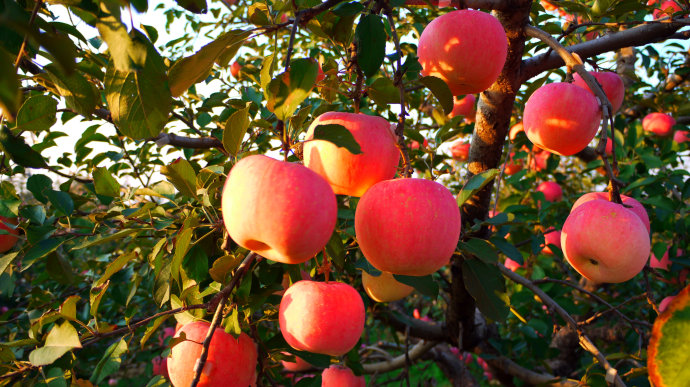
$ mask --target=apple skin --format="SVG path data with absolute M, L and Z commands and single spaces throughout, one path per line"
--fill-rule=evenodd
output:
M 324 248 L 331 236 L 335 227 L 337 212 L 337 202 L 332 190 L 326 181 L 318 175 L 302 165 L 275 160 L 263 155 L 253 155 L 240 160 L 231 170 L 225 184 L 222 200 L 222 211 L 225 225 L 231 238 L 241 246 L 257 253 L 270 260 L 292 264 L 305 262 Z
M 418 142 L 413 140 L 410 144 L 409 148 L 412 150 L 416 150 L 420 148 L 420 146 Z M 428 142 L 426 138 L 425 138 L 422 145 L 423 148 L 427 148 L 428 146 Z
M 381 272 L 381 275 L 377 277 L 369 274 L 365 271 L 362 271 L 362 284 L 368 296 L 373 300 L 377 302 L 389 302 L 399 300 L 409 295 L 414 289 L 414 288 L 398 281 L 394 278 L 393 274 L 386 272 Z
M 400 153 L 396 145 L 396 140 L 391 130 L 391 124 L 382 117 L 351 113 L 339 112 L 327 112 L 316 118 L 309 128 L 303 150 L 304 158 L 304 165 L 323 177 L 329 183 L 336 194 L 340 194 L 360 197 L 373 185 L 380 181 L 390 179 L 395 176 L 400 158 Z M 343 126 L 350 131 L 361 148 L 362 153 L 357 155 L 352 154 L 346 148 L 339 148 L 332 143 L 324 140 L 312 140 L 314 131 L 317 125 L 338 124 Z
M 339 356 L 345 354 L 355 346 L 359 340 L 364 329 L 365 315 L 364 303 L 359 293 L 350 285 L 337 282 L 320 282 L 304 280 L 295 283 L 287 289 L 281 301 L 279 311 L 279 323 L 281 332 L 287 343 L 295 349 L 334 356 Z
M 366 387 L 365 376 L 355 376 L 353 372 L 349 368 L 338 365 L 332 365 L 322 372 L 322 387 Z
M 669 266 L 671 265 L 669 254 L 670 246 L 664 254 L 660 260 L 652 253 L 649 263 L 651 268 L 663 270 L 669 270 Z M 682 249 L 677 249 L 676 254 L 676 258 L 682 255 Z
M 562 200 L 563 194 L 562 188 L 557 183 L 548 181 L 547 182 L 543 182 L 537 187 L 536 191 L 544 194 L 546 200 L 550 202 L 554 202 Z
M 452 112 L 447 117 L 452 118 L 459 116 L 464 116 L 466 122 L 470 123 L 475 121 L 476 110 L 475 108 L 476 98 L 473 94 L 469 94 L 464 97 L 459 99 L 456 97 L 454 97 L 454 103 Z
M 679 130 L 674 133 L 673 140 L 677 143 L 682 143 L 690 141 L 690 131 L 683 131 Z
M 362 253 L 371 264 L 379 270 L 401 275 L 422 276 L 433 273 L 448 263 L 457 245 L 461 229 L 461 221 L 459 209 L 455 199 L 449 190 L 439 183 L 424 179 L 409 178 L 384 181 L 373 186 L 359 201 L 355 215 L 355 233 Z
M 233 62 L 230 68 L 231 75 L 236 79 L 238 79 L 239 73 L 242 67 L 238 62 Z
M 246 334 L 242 332 L 236 340 L 232 335 L 225 333 L 222 329 L 216 328 L 210 343 L 207 360 L 198 385 L 208 387 L 220 385 L 231 387 L 246 387 L 255 383 L 256 379 L 256 368 L 258 356 L 256 343 Z M 175 337 L 180 337 L 181 333 L 185 332 L 185 340 L 173 346 L 167 362 L 167 368 L 172 386 L 189 386 L 194 378 L 194 370 L 202 350 L 202 344 L 210 327 L 209 323 L 202 321 L 196 321 L 185 325 L 176 333 Z
M 656 113 L 651 113 L 644 117 L 642 123 L 643 130 L 653 133 L 659 136 L 664 137 L 672 135 L 673 131 L 673 125 L 675 125 L 675 119 L 669 115 L 664 113 L 654 112 Z
M 650 253 L 650 239 L 648 231 L 639 216 L 622 205 L 603 200 L 592 200 L 582 204 L 570 213 L 563 226 L 561 238 L 562 250 L 567 261 L 584 277 L 596 283 L 617 283 L 626 281 L 632 278 L 642 270 L 646 263 Z
M 595 71 L 590 73 L 599 83 L 612 106 L 612 113 L 615 114 L 620 108 L 624 99 L 625 93 L 625 87 L 623 81 L 619 75 L 614 72 L 597 72 Z M 594 95 L 594 93 L 579 74 L 575 73 L 573 77 L 573 84 L 583 88 Z
M 160 375 L 166 378 L 167 379 L 169 379 L 169 375 L 167 367 L 168 358 L 159 356 L 152 359 L 153 369 L 153 375 Z
M 304 371 L 309 369 L 313 367 L 312 365 L 300 357 L 295 355 L 295 362 L 291 362 L 286 360 L 282 360 L 281 363 L 286 371 L 295 372 Z M 287 352 L 283 352 L 284 354 L 289 355 Z
M 447 83 L 453 95 L 474 94 L 484 91 L 495 82 L 504 66 L 507 50 L 507 39 L 505 31 L 499 21 L 491 15 L 480 11 L 466 9 L 453 11 L 436 18 L 428 24 L 420 36 L 417 53 L 422 67 L 422 75 L 438 77 Z
M 595 97 L 587 90 L 569 83 L 552 83 L 543 86 L 536 90 L 529 98 L 525 105 L 523 120 L 524 129 L 528 139 L 541 148 L 556 154 L 566 156 L 573 155 L 586 147 L 596 134 L 601 120 L 601 111 Z
M 511 152 L 509 156 L 509 160 L 505 167 L 504 172 L 507 175 L 512 175 L 522 170 L 523 168 L 521 161 L 522 160 L 516 160 L 518 161 L 513 160 L 514 156 L 515 156 L 515 152 Z
M 675 296 L 669 296 L 662 299 L 662 300 L 659 304 L 658 309 L 659 307 L 659 312 L 662 313 L 667 309 L 669 304 L 677 297 Z
M 621 201 L 626 206 L 630 206 L 629 210 L 630 210 L 638 216 L 645 226 L 649 234 L 651 229 L 648 215 L 643 205 L 634 198 L 621 194 Z M 571 213 L 581 205 L 589 201 L 596 200 L 600 200 L 609 201 L 609 194 L 606 192 L 591 192 L 581 196 L 581 197 L 576 200 L 571 209 Z
M 556 230 L 544 234 L 545 240 L 544 246 L 542 250 L 543 254 L 552 255 L 554 254 L 553 250 L 548 245 L 554 245 L 560 249 L 561 247 L 561 234 L 562 234 L 561 230 Z
M 668 16 L 673 13 L 678 12 L 683 10 L 675 1 L 670 0 L 662 2 L 658 9 L 653 10 L 653 18 L 656 19 Z
M 453 159 L 457 161 L 467 161 L 469 156 L 470 144 L 462 141 L 457 141 L 451 146 L 450 151 Z
M 540 148 L 535 145 L 533 148 L 533 155 L 530 155 L 528 164 L 530 169 L 537 171 L 541 171 L 547 169 L 548 162 L 551 152 L 544 150 Z
M 504 264 L 505 267 L 514 272 L 518 270 L 519 268 L 524 267 L 524 265 L 520 265 L 517 261 L 513 260 L 510 258 L 506 258 Z
M 523 132 L 524 132 L 524 126 L 522 122 L 518 122 L 510 128 L 509 134 L 509 138 L 512 142 L 513 141 L 517 138 L 518 133 Z
M 17 225 L 18 223 L 17 218 L 11 218 L 0 216 L 0 230 L 4 230 L 10 234 L 0 234 L 0 253 L 6 252 L 12 249 L 16 245 L 18 238 L 19 233 L 18 229 L 8 225 Z
M 540 3 L 541 6 L 547 11 L 554 11 L 558 9 L 559 8 L 558 6 L 553 4 L 546 0 L 541 0 Z

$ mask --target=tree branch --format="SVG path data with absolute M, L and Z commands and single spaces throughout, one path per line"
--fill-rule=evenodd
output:
M 363 364 L 363 373 L 368 374 L 383 373 L 404 367 L 409 357 L 409 361 L 413 361 L 420 357 L 431 349 L 436 345 L 436 342 L 423 340 L 419 342 L 411 349 L 407 352 L 394 358 L 393 359 L 371 364 Z
M 397 330 L 404 333 L 409 327 L 409 334 L 415 337 L 433 341 L 447 341 L 447 336 L 446 331 L 443 326 L 422 321 L 423 320 L 414 319 L 396 310 L 388 309 L 384 309 L 375 312 L 375 317 Z
M 531 385 L 543 385 L 557 387 L 576 387 L 582 385 L 577 381 L 568 379 L 564 379 L 547 373 L 543 374 L 538 373 L 523 367 L 508 358 L 501 356 L 502 357 L 485 358 L 488 364 L 509 374 Z
M 226 152 L 222 143 L 220 140 L 214 137 L 200 137 L 196 138 L 179 136 L 172 133 L 166 133 L 162 132 L 157 136 L 146 140 L 149 141 L 154 141 L 160 147 L 167 145 L 193 149 L 207 149 L 216 148 L 225 153 Z

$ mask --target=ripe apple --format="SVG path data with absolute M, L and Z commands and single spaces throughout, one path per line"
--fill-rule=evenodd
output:
M 612 114 L 615 114 L 621 106 L 625 95 L 625 87 L 622 78 L 614 72 L 597 72 L 595 71 L 590 73 L 599 83 L 612 106 Z M 579 74 L 575 73 L 573 77 L 574 81 L 573 84 L 583 88 L 594 95 L 594 93 Z
M 617 283 L 627 281 L 639 273 L 645 265 L 650 253 L 650 240 L 648 231 L 639 216 L 622 205 L 604 200 L 590 200 L 580 205 L 570 213 L 562 229 L 561 242 L 563 253 L 568 262 L 582 275 L 591 281 L 598 283 Z
M 381 272 L 381 275 L 376 277 L 369 274 L 365 271 L 362 271 L 362 284 L 369 297 L 375 301 L 380 302 L 387 302 L 399 300 L 409 295 L 414 289 L 414 288 L 398 281 L 394 278 L 393 274 L 386 272 Z
M 673 125 L 675 125 L 675 119 L 669 115 L 664 113 L 654 112 L 656 113 L 651 113 L 644 117 L 642 122 L 642 126 L 645 131 L 651 132 L 657 135 L 662 137 L 669 136 L 673 133 Z
M 426 76 L 434 76 L 446 81 L 453 95 L 474 94 L 485 90 L 494 83 L 503 68 L 507 52 L 507 39 L 504 29 L 498 20 L 490 14 L 475 10 L 465 9 L 450 12 L 438 17 L 428 24 L 420 36 L 417 53 L 423 69 L 422 74 Z
M 338 365 L 332 365 L 322 372 L 322 387 L 366 387 L 366 382 L 364 376 L 355 376 L 353 372 L 349 368 Z
M 469 94 L 464 97 L 459 99 L 458 97 L 454 97 L 454 103 L 452 112 L 447 117 L 452 118 L 459 116 L 464 116 L 466 122 L 470 123 L 475 121 L 476 110 L 475 108 L 476 98 L 473 94 Z
M 560 249 L 561 247 L 561 230 L 554 230 L 556 231 L 545 232 L 544 236 L 545 240 L 542 251 L 545 254 L 550 255 L 554 254 L 553 250 L 548 245 L 554 245 Z
M 505 267 L 514 272 L 518 269 L 522 267 L 524 267 L 524 265 L 520 265 L 517 261 L 513 260 L 510 258 L 506 258 L 504 264 Z
M 569 83 L 552 83 L 543 86 L 536 90 L 529 98 L 525 105 L 523 121 L 525 132 L 530 141 L 541 148 L 557 154 L 566 156 L 575 154 L 585 148 L 594 137 L 598 129 L 601 118 L 601 112 L 597 100 L 589 91 Z
M 535 145 L 534 144 L 532 153 L 529 157 L 528 165 L 530 169 L 537 171 L 541 171 L 547 169 L 548 162 L 551 152 L 542 149 Z
M 510 128 L 509 135 L 509 140 L 514 141 L 519 133 L 524 131 L 524 127 L 522 122 L 518 122 Z
M 622 203 L 630 210 L 638 216 L 645 226 L 648 232 L 651 231 L 649 217 L 643 205 L 633 198 L 625 195 L 621 195 Z M 585 194 L 576 200 L 571 209 L 571 213 L 578 207 L 584 203 L 594 200 L 602 200 L 609 201 L 609 194 L 605 192 L 591 192 L 586 194 Z
M 522 170 L 523 168 L 521 160 L 513 160 L 515 155 L 515 152 L 511 152 L 509 156 L 509 160 L 505 167 L 504 172 L 507 175 L 512 175 Z
M 546 200 L 550 202 L 554 202 L 562 200 L 563 194 L 562 187 L 561 189 L 560 185 L 554 182 L 546 181 L 548 182 L 543 182 L 537 187 L 536 191 L 544 194 Z
M 167 367 L 168 358 L 159 356 L 152 359 L 153 371 L 153 375 L 160 375 L 166 378 L 167 379 L 169 379 L 169 373 Z
M 690 141 L 690 131 L 683 131 L 679 130 L 674 133 L 673 141 L 680 144 L 685 142 Z
M 420 148 L 420 146 L 418 142 L 413 140 L 410 145 L 409 148 L 412 150 L 416 150 Z M 428 146 L 428 142 L 426 138 L 425 138 L 422 145 L 423 148 L 427 148 Z
M 682 11 L 682 8 L 674 1 L 665 1 L 661 3 L 660 8 L 653 11 L 653 18 L 656 19 L 668 16 L 676 12 Z
M 286 360 L 282 360 L 281 363 L 286 371 L 295 372 L 304 371 L 309 369 L 313 367 L 312 365 L 300 357 L 295 355 L 295 362 L 288 361 Z M 282 353 L 286 355 L 290 355 L 287 351 Z
M 208 356 L 198 386 L 214 386 L 245 387 L 255 384 L 257 359 L 257 346 L 249 336 L 242 332 L 237 339 L 217 327 L 213 334 L 208 351 Z M 170 357 L 167 362 L 167 368 L 172 386 L 189 386 L 194 378 L 196 366 L 202 350 L 202 344 L 210 327 L 209 323 L 202 321 L 196 321 L 185 325 L 176 333 L 175 337 L 180 337 L 183 332 L 185 336 L 185 340 L 173 346 Z
M 659 259 L 652 253 L 650 260 L 650 267 L 663 270 L 669 270 L 669 265 L 670 267 L 671 263 L 669 255 L 670 246 L 665 252 L 661 259 Z M 677 248 L 676 257 L 683 255 L 682 254 L 682 250 Z
M 0 253 L 6 252 L 12 249 L 15 245 L 18 239 L 19 232 L 17 228 L 10 226 L 13 225 L 17 226 L 18 222 L 17 217 L 11 218 L 0 216 L 0 230 L 3 230 L 7 232 L 6 234 L 0 234 Z
M 231 75 L 235 78 L 238 79 L 240 70 L 241 70 L 242 66 L 237 62 L 233 62 L 230 68 Z
M 312 171 L 302 165 L 278 161 L 262 155 L 253 155 L 240 160 L 231 170 L 225 184 L 222 200 L 222 210 L 224 222 L 230 236 L 237 244 L 255 252 L 270 260 L 293 264 L 305 262 L 323 249 L 333 233 L 337 215 L 337 203 L 332 190 L 326 181 Z
M 540 0 L 540 3 L 545 10 L 548 11 L 554 11 L 558 9 L 559 8 L 558 6 L 553 4 L 546 0 Z
M 304 280 L 293 284 L 284 294 L 279 307 L 279 323 L 281 332 L 287 343 L 295 349 L 334 356 L 339 356 L 345 354 L 355 346 L 360 338 L 364 328 L 365 314 L 364 304 L 360 295 L 352 286 L 337 282 L 320 282 Z
M 307 133 L 307 138 L 303 150 L 305 166 L 314 171 L 328 181 L 335 193 L 340 194 L 360 197 L 373 185 L 380 181 L 394 178 L 400 158 L 400 153 L 396 145 L 396 140 L 392 132 L 390 123 L 382 117 L 342 112 L 328 112 L 319 116 L 311 125 Z M 312 140 L 317 125 L 328 125 L 335 124 L 341 125 L 351 132 L 354 138 L 360 146 L 362 153 L 356 155 L 325 140 Z
M 421 276 L 431 274 L 448 263 L 457 245 L 461 228 L 460 212 L 457 203 L 450 191 L 439 183 L 424 179 L 408 178 L 380 182 L 370 188 L 360 200 L 355 213 L 355 233 L 362 253 L 373 266 L 380 270 L 402 275 Z
M 659 304 L 658 309 L 659 307 L 659 312 L 662 313 L 666 310 L 668 306 L 673 300 L 677 296 L 669 296 L 662 299 L 662 300 Z
M 469 156 L 470 143 L 466 143 L 460 140 L 461 141 L 457 141 L 451 146 L 450 151 L 453 159 L 457 161 L 467 161 Z

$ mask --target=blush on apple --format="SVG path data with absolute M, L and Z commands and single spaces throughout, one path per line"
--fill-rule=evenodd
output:
M 332 365 L 322 372 L 322 387 L 366 387 L 366 382 L 364 376 L 355 376 L 351 369 L 338 365 Z
M 504 30 L 500 22 L 490 14 L 475 10 L 465 9 L 450 12 L 434 19 L 424 30 L 420 36 L 417 53 L 419 61 L 423 68 L 422 74 L 426 76 L 434 76 L 446 81 L 453 95 L 474 94 L 484 91 L 495 82 L 504 66 L 507 50 L 507 38 Z
M 643 130 L 650 132 L 662 137 L 670 136 L 673 132 L 673 125 L 675 125 L 675 119 L 671 116 L 667 114 L 658 112 L 654 112 L 649 114 L 643 118 L 642 124 Z
M 536 90 L 529 98 L 525 105 L 523 123 L 525 132 L 530 141 L 541 148 L 560 155 L 566 156 L 575 154 L 585 148 L 595 136 L 601 119 L 601 112 L 597 100 L 589 91 L 569 83 L 552 83 L 543 86 Z
M 335 227 L 337 212 L 336 198 L 327 182 L 311 170 L 301 165 L 279 161 L 262 155 L 253 155 L 240 160 L 231 170 L 225 184 L 222 200 L 222 212 L 225 225 L 231 238 L 239 245 L 257 253 L 268 259 L 280 262 L 294 264 L 304 262 L 311 258 L 323 249 L 330 238 Z
M 550 202 L 554 202 L 562 200 L 563 194 L 562 188 L 557 183 L 548 181 L 547 182 L 543 182 L 537 187 L 536 191 L 544 193 L 545 200 Z
M 544 235 L 545 239 L 545 242 L 543 246 L 542 253 L 549 255 L 555 254 L 549 245 L 553 245 L 560 249 L 561 249 L 561 236 L 562 232 L 559 230 L 547 230 Z
M 320 282 L 303 280 L 295 283 L 287 289 L 281 301 L 279 309 L 279 322 L 281 333 L 289 345 L 295 349 L 334 356 L 339 356 L 344 354 L 354 347 L 359 340 L 364 328 L 365 315 L 364 304 L 360 295 L 352 286 L 337 282 Z
M 524 267 L 524 265 L 520 265 L 517 261 L 513 260 L 510 258 L 506 258 L 504 264 L 505 267 L 514 272 L 518 269 L 522 267 Z
M 303 150 L 304 158 L 304 165 L 324 178 L 329 183 L 336 194 L 340 194 L 360 197 L 373 185 L 380 181 L 394 178 L 400 158 L 400 153 L 397 147 L 394 135 L 391 131 L 391 124 L 381 117 L 359 114 L 339 112 L 328 112 L 321 115 L 311 124 Z M 341 125 L 349 131 L 360 146 L 362 153 L 356 155 L 325 140 L 311 140 L 317 126 L 335 124 Z
M 622 204 L 630 208 L 627 208 L 638 216 L 645 226 L 648 232 L 651 230 L 649 218 L 644 206 L 634 198 L 621 194 Z M 576 200 L 571 209 L 572 212 L 581 205 L 589 201 L 596 200 L 602 200 L 609 201 L 609 194 L 605 192 L 591 192 L 586 194 L 585 194 Z
M 658 309 L 659 307 L 659 312 L 662 313 L 667 309 L 669 304 L 674 300 L 676 296 L 669 296 L 662 299 L 662 300 L 659 304 Z
M 0 230 L 3 230 L 8 233 L 0 234 L 0 253 L 6 252 L 12 249 L 15 245 L 18 239 L 19 232 L 17 228 L 11 226 L 16 226 L 18 222 L 17 218 L 11 218 L 0 216 Z
M 600 84 L 606 96 L 609 100 L 612 106 L 612 114 L 615 114 L 621 106 L 625 95 L 625 87 L 622 78 L 614 72 L 596 72 L 589 72 Z M 575 73 L 573 77 L 573 84 L 583 88 L 595 95 L 593 91 L 592 92 L 584 80 L 579 74 Z
M 238 79 L 240 70 L 241 70 L 242 66 L 237 62 L 233 62 L 230 68 L 231 75 L 235 78 Z
M 460 140 L 452 144 L 450 148 L 450 151 L 453 159 L 457 161 L 467 161 L 469 156 L 470 143 L 466 143 Z
M 473 94 L 469 94 L 464 97 L 459 99 L 456 97 L 454 97 L 454 103 L 452 112 L 447 116 L 450 118 L 461 116 L 465 117 L 466 122 L 470 123 L 475 121 L 476 110 L 475 108 L 476 98 Z
M 656 19 L 667 16 L 671 15 L 676 12 L 682 11 L 682 9 L 675 1 L 670 0 L 666 1 L 663 1 L 659 7 L 660 8 L 653 11 L 653 18 Z
M 439 183 L 424 179 L 408 178 L 380 182 L 372 187 L 359 201 L 355 215 L 355 233 L 362 253 L 371 264 L 379 270 L 403 275 L 420 276 L 431 274 L 448 263 L 457 245 L 461 229 L 460 212 L 455 199 L 449 190 Z
M 685 131 L 679 130 L 675 132 L 673 137 L 673 141 L 680 144 L 685 142 L 690 141 L 690 131 Z
M 663 270 L 669 270 L 671 263 L 669 254 L 670 246 L 665 252 L 661 259 L 658 259 L 655 254 L 651 254 L 649 263 L 651 268 Z M 682 255 L 682 250 L 677 248 L 676 255 L 677 257 Z
M 409 148 L 412 150 L 416 150 L 420 148 L 420 144 L 416 141 L 413 140 L 410 145 Z M 425 138 L 422 145 L 423 148 L 427 148 L 428 146 L 428 142 L 426 138 Z
M 398 281 L 397 281 L 391 273 L 383 272 L 378 276 L 371 275 L 365 271 L 362 271 L 362 284 L 367 294 L 372 300 L 379 302 L 387 302 L 399 300 L 409 295 L 415 289 Z
M 522 164 L 522 160 L 514 160 L 515 154 L 515 152 L 511 152 L 509 155 L 509 159 L 507 164 L 505 166 L 504 173 L 509 176 L 514 174 L 522 170 L 523 168 Z
M 294 362 L 286 360 L 281 360 L 281 363 L 286 371 L 295 372 L 304 371 L 309 369 L 313 367 L 312 365 L 300 357 L 295 355 L 295 361 Z M 282 353 L 286 355 L 290 355 L 287 351 Z

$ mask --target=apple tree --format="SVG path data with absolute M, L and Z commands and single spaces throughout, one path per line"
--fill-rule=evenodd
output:
M 485 0 L 329 0 L 223 1 L 0 0 L 0 385 L 94 386 L 99 385 L 324 385 L 434 385 L 687 386 L 690 250 L 689 91 L 688 1 L 578 0 L 569 1 Z M 353 190 L 337 188 L 336 178 L 371 180 Z M 407 255 L 417 257 L 400 270 L 392 268 Z M 362 170 L 387 164 L 381 175 Z M 326 339 L 298 339 L 319 331 Z M 454 45 L 471 47 L 458 56 Z M 417 221 L 434 212 L 434 222 Z

